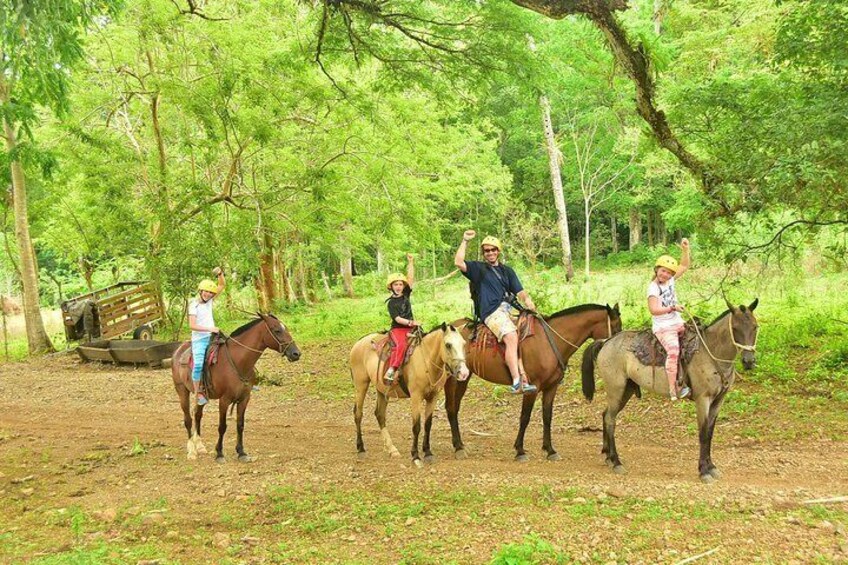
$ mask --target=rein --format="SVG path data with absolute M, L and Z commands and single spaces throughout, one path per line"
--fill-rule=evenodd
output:
M 246 345 L 232 336 L 227 336 L 225 343 L 225 348 L 227 352 L 227 357 L 231 367 L 235 371 L 238 376 L 240 381 L 246 384 L 249 384 L 249 379 L 246 379 L 234 362 L 229 347 L 229 342 L 232 341 L 243 348 L 261 355 L 263 351 Z M 293 344 L 295 340 L 292 340 L 285 344 L 278 339 L 275 336 L 268 325 L 267 321 L 263 319 L 263 323 L 273 339 L 276 341 L 279 347 L 278 350 L 283 356 Z
M 561 339 L 562 341 L 575 348 L 576 351 L 580 347 L 565 338 L 553 329 L 542 316 L 538 316 L 539 319 L 547 329 L 548 329 L 555 335 Z M 604 339 L 608 339 L 612 337 L 611 322 L 611 317 L 607 311 L 607 315 L 608 337 Z

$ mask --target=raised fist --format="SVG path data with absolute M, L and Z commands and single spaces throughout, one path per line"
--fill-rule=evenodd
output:
M 217 276 L 216 277 L 222 273 L 222 269 L 219 267 L 215 267 L 212 271 L 213 276 Z
M 466 230 L 463 235 L 463 240 L 465 241 L 469 241 L 475 237 L 476 235 L 476 231 L 474 230 Z

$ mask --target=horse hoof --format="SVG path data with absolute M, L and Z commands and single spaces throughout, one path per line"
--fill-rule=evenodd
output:
M 700 476 L 700 478 L 701 482 L 705 484 L 711 484 L 715 482 L 715 479 L 712 475 L 708 474 L 704 474 Z
M 626 473 L 626 469 L 623 465 L 619 464 L 613 466 L 612 469 L 615 474 L 620 474 L 618 475 L 624 474 Z
M 436 460 L 435 456 L 431 455 L 426 455 L 423 459 L 424 463 L 427 464 L 434 464 Z
M 528 462 L 529 461 L 529 457 L 525 454 L 520 454 L 515 456 L 515 461 L 522 463 Z
M 394 450 L 390 452 L 390 457 L 395 458 L 400 457 L 400 452 L 396 449 L 394 449 Z
M 413 461 L 414 465 L 418 468 L 422 468 L 424 467 L 424 463 L 419 459 L 414 459 Z
M 454 458 L 457 460 L 464 460 L 468 458 L 467 452 L 463 449 L 459 449 L 454 452 Z
M 608 457 L 605 461 L 606 466 L 612 469 L 615 467 L 615 463 L 610 459 Z
M 711 468 L 707 473 L 715 479 L 717 480 L 721 478 L 721 472 L 716 468 Z
M 254 461 L 253 457 L 252 457 L 247 454 L 242 454 L 238 456 L 238 460 L 241 462 L 245 463 L 249 463 Z
M 363 460 L 367 458 L 367 452 L 363 450 L 364 451 L 361 451 L 357 452 L 357 457 L 359 460 Z
M 197 455 L 194 453 L 188 453 L 187 455 L 187 459 L 190 460 L 195 460 L 197 459 Z
M 217 456 L 216 458 L 216 462 L 220 464 L 222 464 L 226 462 L 226 460 L 224 456 Z
M 560 454 L 556 452 L 552 452 L 554 453 L 549 453 L 547 456 L 547 460 L 550 461 L 558 461 L 562 460 L 562 458 Z

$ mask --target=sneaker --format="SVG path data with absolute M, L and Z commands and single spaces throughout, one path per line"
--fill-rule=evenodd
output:
M 522 385 L 521 389 L 524 394 L 534 393 L 538 390 L 536 386 L 532 384 L 528 383 Z
M 200 406 L 206 405 L 208 402 L 208 400 L 203 393 L 198 393 L 197 396 L 197 405 Z
M 253 385 L 252 388 L 252 392 L 256 392 L 260 390 L 260 387 L 257 385 Z
M 509 392 L 512 394 L 519 394 L 523 392 L 521 382 L 519 382 L 512 384 L 509 388 Z
M 678 399 L 678 397 L 676 395 L 672 394 L 671 396 L 670 394 L 670 399 L 672 402 L 676 402 Z
M 393 384 L 395 379 L 394 377 L 396 370 L 393 368 L 389 368 L 389 370 L 385 374 L 383 379 L 385 383 L 389 385 Z
M 687 386 L 685 386 L 680 390 L 679 395 L 678 395 L 680 399 L 683 399 L 689 397 L 691 393 L 691 389 Z

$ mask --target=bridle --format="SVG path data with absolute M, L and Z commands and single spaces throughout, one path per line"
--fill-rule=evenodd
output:
M 286 355 L 290 347 L 294 346 L 294 340 L 292 339 L 287 342 L 283 342 L 276 337 L 268 324 L 267 320 L 263 318 L 263 323 L 271 336 L 277 344 L 277 351 L 282 355 Z M 261 354 L 263 350 L 259 350 L 246 345 L 241 342 L 234 337 L 230 336 L 227 339 L 250 351 Z
M 561 340 L 567 344 L 575 348 L 576 351 L 580 346 L 573 343 L 564 337 L 555 330 L 553 328 L 543 317 L 539 316 L 539 320 L 555 335 Z M 607 310 L 607 317 L 606 319 L 608 331 L 608 338 L 600 338 L 603 339 L 608 339 L 613 336 L 611 326 L 611 316 L 609 310 Z
M 745 345 L 738 342 L 735 337 L 732 324 L 733 312 L 731 311 L 728 315 L 728 326 L 731 340 L 737 352 L 742 351 L 746 351 L 755 352 L 758 338 L 758 327 L 755 332 L 754 343 L 751 345 Z M 735 358 L 729 360 L 717 358 L 710 350 L 705 339 L 701 333 L 697 323 L 694 320 L 692 316 L 687 310 L 686 312 L 693 321 L 693 325 L 700 340 L 708 354 L 715 362 L 721 362 L 731 364 L 735 363 Z

